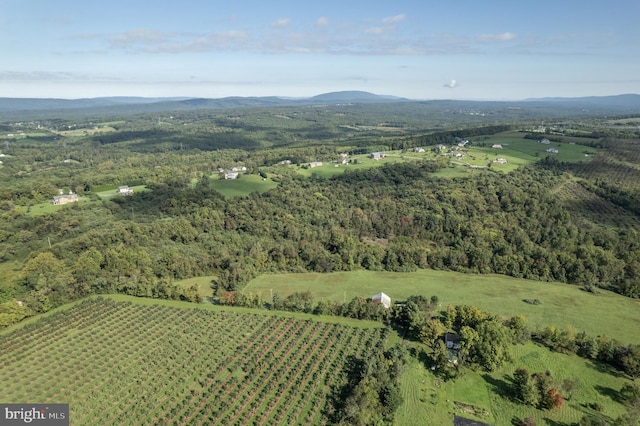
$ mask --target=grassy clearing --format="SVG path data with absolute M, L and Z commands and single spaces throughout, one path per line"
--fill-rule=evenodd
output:
M 308 177 L 314 176 L 322 178 L 329 178 L 343 173 L 348 170 L 363 170 L 375 167 L 378 167 L 384 164 L 398 162 L 407 160 L 401 155 L 402 151 L 389 151 L 388 154 L 385 158 L 378 160 L 371 159 L 367 154 L 356 155 L 349 157 L 350 163 L 346 165 L 340 164 L 336 162 L 324 162 L 322 166 L 311 168 L 297 168 L 297 172 L 302 175 Z
M 398 426 L 413 426 L 417 424 L 448 425 L 453 424 L 453 404 L 454 386 L 453 382 L 444 382 L 436 377 L 417 359 L 411 358 L 399 382 L 403 401 L 397 411 L 394 424 Z
M 119 187 L 110 187 L 108 188 L 100 188 L 100 190 L 96 192 L 97 195 L 102 198 L 106 198 L 113 197 L 118 195 L 117 191 Z M 146 186 L 147 185 L 137 185 L 135 186 L 131 186 L 131 189 L 132 187 L 134 193 L 146 191 L 148 190 Z
M 195 277 L 182 280 L 176 282 L 176 284 L 183 288 L 188 288 L 195 284 L 198 288 L 198 292 L 201 297 L 205 299 L 213 296 L 213 290 L 211 287 L 211 280 L 218 278 L 215 276 L 204 276 L 200 277 Z
M 80 205 L 91 203 L 95 203 L 98 201 L 92 201 L 87 197 L 80 196 L 78 202 L 61 205 L 54 205 L 49 201 L 32 205 L 33 206 L 17 206 L 16 208 L 33 217 L 42 215 L 55 213 L 62 210 L 76 207 Z M 117 192 L 117 188 L 108 188 L 95 193 L 102 198 L 108 198 L 118 196 Z M 146 185 L 139 185 L 130 187 L 134 190 L 134 193 L 138 192 L 147 191 Z
M 79 129 L 67 130 L 56 132 L 59 134 L 66 137 L 79 137 L 107 133 L 115 132 L 117 130 L 110 126 L 105 125 L 101 127 L 97 127 L 89 129 Z
M 279 185 L 268 177 L 265 181 L 264 179 L 258 175 L 243 175 L 237 179 L 232 179 L 228 180 L 222 179 L 217 179 L 216 176 L 212 176 L 211 184 L 212 188 L 219 192 L 227 198 L 230 198 L 246 196 L 254 192 L 262 193 L 277 187 Z
M 611 373 L 608 368 L 576 356 L 554 353 L 532 343 L 512 347 L 513 363 L 499 370 L 491 373 L 463 370 L 463 374 L 454 381 L 444 382 L 432 375 L 428 368 L 416 358 L 411 359 L 400 381 L 403 402 L 396 415 L 396 426 L 415 425 L 417 419 L 429 419 L 429 424 L 452 424 L 453 414 L 495 425 L 512 425 L 513 420 L 532 416 L 538 424 L 575 424 L 587 413 L 613 420 L 625 412 L 624 407 L 616 401 L 617 392 L 628 380 Z M 570 395 L 561 390 L 566 399 L 562 410 L 541 410 L 521 404 L 511 399 L 511 378 L 515 370 L 521 367 L 527 368 L 532 373 L 549 371 L 560 389 L 563 379 L 575 380 L 578 384 L 576 390 Z M 603 407 L 601 412 L 596 412 L 588 406 L 595 403 Z
M 79 201 L 74 203 L 70 203 L 62 205 L 53 205 L 51 201 L 35 204 L 31 206 L 26 207 L 22 206 L 17 206 L 16 208 L 33 217 L 48 214 L 54 213 L 66 209 L 73 208 L 79 204 L 84 204 L 93 202 L 87 197 L 79 197 Z
M 503 369 L 489 374 L 479 374 L 479 380 L 483 380 L 490 396 L 491 410 L 496 420 L 496 425 L 510 425 L 513 418 L 521 419 L 531 415 L 538 424 L 576 424 L 584 414 L 588 413 L 614 419 L 625 412 L 624 407 L 616 401 L 617 393 L 627 380 L 610 373 L 608 368 L 573 355 L 568 355 L 551 352 L 532 343 L 513 347 L 513 363 Z M 511 400 L 509 395 L 510 381 L 515 369 L 523 366 L 532 373 L 550 371 L 558 387 L 564 379 L 577 380 L 578 386 L 569 399 L 565 392 L 565 403 L 561 410 L 540 411 L 532 407 L 528 407 Z M 588 403 L 597 403 L 603 408 L 599 414 L 588 407 Z M 463 383 L 456 381 L 456 390 Z M 460 395 L 455 396 L 464 398 L 464 394 Z
M 591 335 L 605 334 L 626 343 L 640 343 L 640 300 L 630 299 L 605 290 L 595 294 L 589 293 L 576 286 L 560 283 L 539 282 L 496 275 L 481 275 L 429 270 L 419 270 L 412 273 L 402 273 L 359 271 L 327 274 L 312 273 L 296 274 L 269 274 L 260 276 L 250 282 L 244 290 L 269 296 L 271 289 L 284 297 L 296 291 L 311 291 L 316 299 L 334 300 L 340 302 L 347 301 L 354 297 L 369 297 L 381 291 L 390 295 L 393 300 L 401 300 L 411 295 L 420 294 L 427 297 L 437 295 L 443 308 L 448 305 L 471 304 L 493 313 L 506 317 L 522 314 L 528 318 L 531 327 L 536 328 L 552 325 L 559 327 L 570 325 L 579 331 L 584 331 Z M 538 299 L 541 303 L 537 305 L 526 303 L 525 299 Z M 615 305 L 615 315 L 611 312 Z

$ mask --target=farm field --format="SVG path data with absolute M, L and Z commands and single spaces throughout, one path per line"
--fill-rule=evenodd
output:
M 211 179 L 211 187 L 227 198 L 231 198 L 249 195 L 254 192 L 262 193 L 274 188 L 278 185 L 277 183 L 268 178 L 265 180 L 258 175 L 252 175 L 244 174 L 240 178 L 231 180 L 219 179 Z
M 349 319 L 317 316 L 143 299 L 119 295 L 79 301 L 9 328 L 0 333 L 2 347 L 0 379 L 7 385 L 0 389 L 0 401 L 27 402 L 34 399 L 70 402 L 72 425 L 203 424 L 326 424 L 325 411 L 333 388 L 342 384 L 344 363 L 350 355 L 362 358 L 389 336 L 379 324 Z M 514 418 L 532 417 L 541 424 L 574 424 L 587 412 L 612 421 L 625 411 L 613 396 L 628 380 L 611 373 L 606 366 L 571 355 L 555 353 L 532 343 L 512 347 L 511 354 L 513 362 L 491 373 L 466 370 L 455 380 L 446 382 L 433 375 L 419 357 L 411 357 L 400 380 L 402 401 L 393 424 L 400 426 L 422 424 L 451 424 L 453 414 L 498 425 L 511 425 Z M 534 372 L 549 371 L 558 384 L 566 379 L 578 381 L 576 388 L 566 399 L 562 410 L 537 410 L 512 401 L 509 389 L 512 375 L 519 366 Z M 595 403 L 602 407 L 598 413 L 587 407 Z
M 558 327 L 572 326 L 591 335 L 606 335 L 626 343 L 640 343 L 640 335 L 636 332 L 640 324 L 640 300 L 628 298 L 602 290 L 597 294 L 588 293 L 576 286 L 559 283 L 545 283 L 496 275 L 481 275 L 431 270 L 420 270 L 408 273 L 360 271 L 323 274 L 315 273 L 293 274 L 265 274 L 254 279 L 243 290 L 248 292 L 259 293 L 268 299 L 271 289 L 284 297 L 294 292 L 311 291 L 315 298 L 340 302 L 348 301 L 354 297 L 369 297 L 383 290 L 393 301 L 406 299 L 409 295 L 437 296 L 443 308 L 450 304 L 455 305 L 470 304 L 498 315 L 509 317 L 520 314 L 526 316 L 531 327 L 536 328 L 551 325 Z M 541 303 L 536 305 L 525 303 L 525 299 L 533 300 L 538 299 Z M 614 316 L 611 310 L 611 306 L 616 306 Z
M 359 327 L 280 316 L 220 309 L 178 308 L 166 303 L 137 303 L 136 298 L 114 298 L 93 298 L 59 309 L 54 313 L 9 329 L 0 334 L 2 347 L 0 379 L 6 384 L 0 391 L 0 401 L 24 402 L 37 401 L 64 401 L 70 403 L 71 424 L 84 425 L 197 424 L 323 424 L 329 396 L 333 388 L 341 385 L 345 363 L 349 357 L 363 358 L 384 341 L 384 328 Z

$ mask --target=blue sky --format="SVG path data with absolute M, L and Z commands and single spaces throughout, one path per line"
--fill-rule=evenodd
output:
M 0 0 L 0 97 L 43 97 L 76 98 L 103 96 L 182 96 L 215 98 L 229 96 L 282 96 L 301 97 L 342 90 L 359 90 L 418 99 L 476 99 L 505 100 L 553 96 L 583 96 L 640 93 L 640 0 L 595 1 L 591 0 L 468 0 L 322 1 L 242 0 L 221 2 L 214 0 L 112 0 L 103 2 L 72 0 Z

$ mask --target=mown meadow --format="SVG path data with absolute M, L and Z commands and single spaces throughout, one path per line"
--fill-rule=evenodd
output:
M 401 301 L 412 295 L 438 296 L 442 311 L 449 305 L 475 305 L 482 309 L 505 318 L 517 315 L 524 315 L 532 328 L 541 328 L 550 325 L 560 328 L 569 326 L 592 335 L 604 335 L 630 343 L 640 343 L 640 300 L 627 298 L 601 289 L 596 294 L 585 291 L 582 287 L 552 282 L 540 282 L 497 275 L 469 274 L 432 270 L 419 270 L 414 272 L 400 273 L 364 271 L 344 272 L 325 274 L 314 273 L 296 274 L 264 274 L 251 281 L 242 291 L 246 292 L 259 293 L 268 300 L 271 294 L 277 292 L 282 298 L 296 292 L 310 291 L 315 298 L 343 303 L 355 297 L 367 298 L 382 291 L 389 295 L 393 301 Z M 538 299 L 539 304 L 527 303 Z M 611 311 L 611 306 L 615 306 L 615 315 Z

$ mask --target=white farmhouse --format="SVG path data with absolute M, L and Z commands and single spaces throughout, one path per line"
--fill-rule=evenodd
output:
M 119 195 L 128 196 L 133 194 L 133 189 L 128 186 L 120 186 L 117 191 L 117 192 Z
M 382 292 L 381 292 L 371 297 L 372 303 L 377 304 L 381 304 L 386 308 L 390 308 L 391 304 L 391 299 L 389 296 Z

